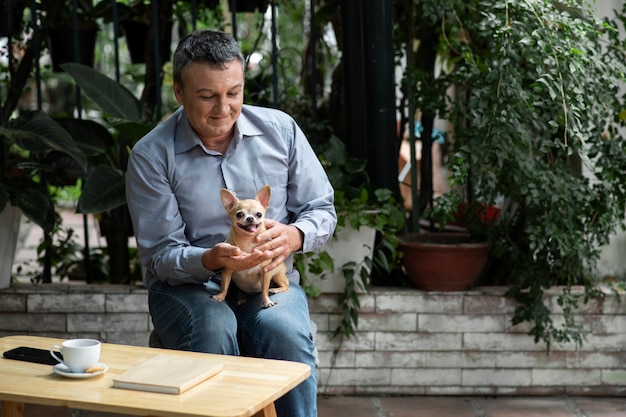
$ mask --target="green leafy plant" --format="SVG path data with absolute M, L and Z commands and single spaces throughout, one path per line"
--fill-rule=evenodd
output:
M 25 215 L 46 232 L 50 232 L 56 224 L 55 208 L 46 184 L 41 179 L 61 171 L 66 172 L 73 169 L 85 172 L 87 165 L 86 156 L 82 153 L 70 135 L 54 120 L 41 111 L 25 112 L 4 126 L 0 126 L 0 212 L 9 204 L 18 207 Z
M 73 228 L 63 228 L 60 224 L 51 233 L 50 240 L 44 240 L 37 246 L 37 262 L 41 267 L 46 262 L 50 262 L 53 274 L 61 280 L 68 279 L 76 279 L 84 281 L 86 276 L 85 268 L 86 266 L 86 261 L 84 257 L 83 248 L 78 242 L 78 238 Z M 108 281 L 107 257 L 104 248 L 91 248 L 87 268 L 89 268 L 90 282 L 104 282 Z M 36 283 L 42 282 L 44 278 L 41 268 L 37 268 L 33 272 L 29 274 L 31 282 Z M 44 254 L 49 255 L 44 258 Z
M 363 227 L 370 227 L 376 231 L 377 238 L 372 251 L 373 255 L 338 266 L 344 278 L 345 284 L 343 293 L 339 295 L 338 304 L 342 311 L 342 318 L 335 331 L 335 335 L 354 336 L 358 324 L 358 315 L 360 307 L 359 293 L 370 292 L 370 277 L 373 270 L 377 269 L 388 273 L 398 265 L 400 258 L 397 233 L 403 228 L 404 216 L 390 189 L 372 189 L 365 168 L 365 162 L 348 157 L 344 144 L 334 136 L 319 156 L 335 189 L 335 207 L 338 217 L 336 233 L 346 227 L 359 230 Z M 335 263 L 331 254 L 324 250 L 308 254 L 299 254 L 296 258 L 296 265 L 304 281 L 305 289 L 310 296 L 319 296 L 319 290 L 307 283 L 307 275 L 318 275 L 323 279 L 325 274 L 335 270 Z
M 127 88 L 97 71 L 81 64 L 69 63 L 61 67 L 70 74 L 80 88 L 101 109 L 106 126 L 115 132 L 115 136 L 103 134 L 99 141 L 93 135 L 85 132 L 85 121 L 68 120 L 65 127 L 74 133 L 76 138 L 87 138 L 83 145 L 90 150 L 89 163 L 89 174 L 85 180 L 83 189 L 77 205 L 77 213 L 99 213 L 101 228 L 107 240 L 110 273 L 112 282 L 124 283 L 130 281 L 131 274 L 128 239 L 132 232 L 125 205 L 126 201 L 125 192 L 124 167 L 122 162 L 133 144 L 151 129 L 151 125 L 143 121 L 140 102 Z M 107 128 L 92 121 L 99 129 L 92 128 L 91 132 Z
M 419 24 L 430 26 L 440 40 L 437 47 L 447 59 L 446 71 L 434 81 L 455 86 L 455 91 L 447 110 L 438 109 L 436 114 L 453 122 L 455 128 L 449 168 L 454 193 L 463 187 L 464 198 L 486 205 L 503 200 L 500 224 L 492 237 L 493 257 L 489 274 L 496 283 L 511 286 L 507 294 L 520 301 L 513 318 L 513 324 L 529 321 L 532 325 L 530 334 L 550 347 L 552 343 L 584 343 L 584 330 L 575 320 L 576 308 L 595 294 L 592 269 L 599 257 L 599 249 L 616 229 L 623 227 L 626 204 L 626 188 L 621 175 L 626 169 L 626 142 L 622 133 L 624 125 L 624 101 L 619 92 L 620 82 L 624 80 L 624 44 L 619 38 L 616 23 L 597 20 L 590 2 L 451 1 L 440 7 L 438 2 L 423 0 L 418 3 L 424 17 Z M 564 288 L 558 302 L 563 312 L 563 324 L 555 323 L 544 301 L 544 290 L 556 285 Z M 416 95 L 428 102 L 426 86 L 417 85 Z M 583 285 L 585 292 L 581 297 L 572 292 L 573 285 Z
M 91 213 L 107 211 L 119 207 L 125 203 L 125 192 L 123 172 L 119 167 L 121 156 L 126 151 L 141 137 L 150 130 L 151 126 L 143 121 L 141 113 L 141 106 L 139 100 L 125 87 L 101 73 L 84 65 L 73 63 L 63 64 L 63 69 L 70 74 L 76 83 L 87 96 L 100 107 L 106 120 L 112 128 L 126 139 L 126 148 L 120 148 L 117 142 L 103 141 L 96 143 L 90 143 L 94 156 L 104 156 L 104 158 L 94 158 L 95 165 L 90 173 L 78 203 L 77 211 L 81 213 Z
M 73 27 L 73 6 L 72 1 L 66 0 L 41 0 L 39 8 L 45 13 L 45 21 L 50 28 L 69 29 Z M 78 0 L 76 3 L 76 15 L 78 28 L 82 29 L 93 28 L 98 28 L 97 20 L 98 16 L 95 10 L 94 0 Z

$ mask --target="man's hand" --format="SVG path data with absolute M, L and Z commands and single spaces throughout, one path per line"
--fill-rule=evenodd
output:
M 266 231 L 260 234 L 255 238 L 258 245 L 252 253 L 247 253 L 235 246 L 227 243 L 219 243 L 204 252 L 202 259 L 203 266 L 210 270 L 218 270 L 222 268 L 226 268 L 239 271 L 251 268 L 269 259 L 273 260 L 264 268 L 265 272 L 272 270 L 285 260 L 290 254 L 301 249 L 303 241 L 303 234 L 297 227 L 283 224 L 274 220 L 265 219 Z
M 255 238 L 259 245 L 253 251 L 263 253 L 265 259 L 272 259 L 271 263 L 264 267 L 264 271 L 269 271 L 275 268 L 281 263 L 292 253 L 301 249 L 303 242 L 303 237 L 302 233 L 297 227 L 290 225 L 286 225 L 274 220 L 269 219 L 265 219 L 266 231 L 260 234 Z
M 203 253 L 202 260 L 203 266 L 210 270 L 218 270 L 222 268 L 227 268 L 235 271 L 239 271 L 251 268 L 269 259 L 268 255 L 261 252 L 246 253 L 236 246 L 224 242 L 216 244 L 213 248 L 208 249 Z

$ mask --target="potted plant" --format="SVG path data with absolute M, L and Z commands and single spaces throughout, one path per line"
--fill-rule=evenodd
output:
M 70 135 L 58 123 L 41 111 L 23 113 L 18 117 L 9 121 L 6 126 L 0 126 L 0 214 L 9 217 L 8 221 L 14 224 L 2 228 L 8 232 L 2 236 L 4 241 L 15 246 L 18 229 L 15 225 L 16 217 L 15 210 L 18 210 L 48 233 L 52 231 L 57 221 L 55 208 L 46 184 L 46 178 L 58 171 L 86 170 L 86 157 L 78 148 Z M 0 272 L 0 288 L 8 287 L 10 280 L 14 249 L 8 248 L 4 251 L 11 257 L 1 262 L 4 270 Z
M 490 239 L 499 217 L 500 208 L 473 202 L 462 201 L 459 192 L 451 191 L 436 200 L 434 206 L 427 211 L 427 217 L 432 221 L 421 226 L 426 230 L 419 233 L 411 233 L 400 236 L 399 247 L 403 254 L 402 263 L 410 282 L 419 289 L 433 291 L 464 291 L 474 286 L 487 265 L 489 250 L 491 246 Z
M 53 68 L 54 72 L 62 72 L 61 65 L 67 62 L 79 62 L 89 66 L 94 66 L 95 48 L 98 29 L 97 16 L 94 10 L 93 0 L 79 0 L 75 3 L 65 0 L 42 0 L 41 9 L 45 14 L 46 30 Z
M 133 0 L 129 1 L 120 1 L 116 3 L 118 18 L 124 33 L 132 64 L 143 64 L 150 60 L 153 54 L 154 44 L 150 41 L 153 28 L 153 2 L 142 0 Z M 172 29 L 176 18 L 182 31 L 186 26 L 191 6 L 190 2 L 180 2 L 170 1 L 158 3 L 160 19 L 158 24 L 159 38 L 159 55 L 161 64 L 169 61 L 171 53 Z M 112 17 L 111 2 L 100 2 L 97 7 L 99 15 L 106 21 L 110 21 Z M 197 9 L 213 9 L 219 6 L 219 0 L 197 0 L 196 5 L 196 14 L 192 18 L 197 17 Z M 166 10 L 160 10 L 165 6 Z
M 531 322 L 530 334 L 549 345 L 554 342 L 582 342 L 585 334 L 575 320 L 574 311 L 581 298 L 573 294 L 572 287 L 578 284 L 585 289 L 584 301 L 594 294 L 594 278 L 591 271 L 599 255 L 599 247 L 608 241 L 609 234 L 623 225 L 626 198 L 620 173 L 626 170 L 623 129 L 624 119 L 620 112 L 625 107 L 619 89 L 623 65 L 623 41 L 619 39 L 616 23 L 599 21 L 586 2 L 519 2 L 500 4 L 479 1 L 460 4 L 425 1 L 420 9 L 423 17 L 418 23 L 423 48 L 435 50 L 441 45 L 448 68 L 436 77 L 434 71 L 422 73 L 421 83 L 406 83 L 413 86 L 412 93 L 422 100 L 415 107 L 425 107 L 423 121 L 425 130 L 421 140 L 428 139 L 434 116 L 450 120 L 455 126 L 449 168 L 452 187 L 465 186 L 467 200 L 490 204 L 497 200 L 505 201 L 507 209 L 502 211 L 500 225 L 491 237 L 491 262 L 486 275 L 498 277 L 498 283 L 509 286 L 508 294 L 520 302 L 512 323 Z M 564 327 L 554 323 L 543 298 L 544 289 L 555 285 L 563 286 L 559 300 L 564 312 Z M 442 83 L 454 87 L 454 94 L 433 99 L 431 86 Z M 446 102 L 440 98 L 450 98 L 448 105 L 428 107 L 428 102 Z M 436 39 L 446 39 L 438 46 Z
M 106 263 L 105 248 L 90 248 L 88 263 L 84 257 L 84 248 L 77 241 L 76 231 L 72 227 L 66 228 L 58 223 L 50 234 L 50 239 L 43 239 L 37 247 L 37 263 L 40 268 L 34 268 L 27 273 L 32 283 L 40 283 L 44 281 L 44 273 L 45 265 L 48 261 L 54 274 L 61 282 L 65 279 L 90 283 L 108 281 L 108 269 Z M 30 261 L 24 264 L 29 265 Z M 86 267 L 90 271 L 85 271 Z
M 31 111 L 9 121 L 6 127 L 0 126 L 0 186 L 0 212 L 9 203 L 20 209 L 27 217 L 46 231 L 50 231 L 55 224 L 54 207 L 49 194 L 41 182 L 41 177 L 52 174 L 56 170 L 86 170 L 86 158 L 68 133 L 54 120 L 41 111 Z M 61 159 L 66 154 L 71 160 Z
M 77 213 L 99 213 L 100 225 L 107 242 L 111 283 L 127 283 L 131 278 L 128 239 L 133 234 L 126 207 L 124 171 L 125 167 L 123 163 L 127 151 L 136 141 L 150 130 L 151 126 L 143 121 L 140 102 L 130 91 L 117 82 L 89 67 L 75 63 L 63 64 L 63 69 L 72 77 L 83 93 L 99 106 L 110 126 L 115 132 L 116 140 L 103 134 L 102 140 L 94 142 L 94 135 L 85 132 L 84 121 L 73 120 L 65 127 L 73 132 L 77 141 L 89 140 L 85 146 L 92 150 L 89 159 L 89 172 L 77 205 Z M 99 124 L 99 129 L 105 128 Z M 92 132 L 97 130 L 91 127 Z
M 402 228 L 404 223 L 404 216 L 391 191 L 386 189 L 373 189 L 365 169 L 365 162 L 348 156 L 345 146 L 338 138 L 333 136 L 325 147 L 319 151 L 318 155 L 335 190 L 335 205 L 338 221 L 333 240 L 322 250 L 307 254 L 297 254 L 296 265 L 301 275 L 305 289 L 310 296 L 315 297 L 325 290 L 339 293 L 338 303 L 343 312 L 342 319 L 334 333 L 349 336 L 353 335 L 358 324 L 358 311 L 360 307 L 359 295 L 369 291 L 372 271 L 377 270 L 387 274 L 398 266 L 400 255 L 397 234 Z
M 124 2 L 117 2 L 117 11 L 120 24 L 123 30 L 132 64 L 141 64 L 146 63 L 146 57 L 151 57 L 153 48 L 153 44 L 149 40 L 149 35 L 152 29 L 152 13 L 153 9 L 151 3 L 140 0 L 136 0 L 128 3 Z M 170 15 L 168 21 L 159 21 L 160 48 L 159 52 L 161 63 L 167 62 L 170 58 L 173 20 Z M 111 18 L 110 3 L 104 3 L 104 7 L 99 7 L 99 13 L 105 17 L 105 21 Z

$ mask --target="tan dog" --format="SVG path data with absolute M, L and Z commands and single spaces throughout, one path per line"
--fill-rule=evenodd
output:
M 251 253 L 259 243 L 254 242 L 255 237 L 266 230 L 264 222 L 266 209 L 269 205 L 270 195 L 270 185 L 266 185 L 258 191 L 255 199 L 248 199 L 240 200 L 231 192 L 225 189 L 220 190 L 222 202 L 232 221 L 231 230 L 225 242 L 239 247 L 244 252 Z M 224 300 L 232 277 L 239 288 L 249 294 L 262 293 L 262 300 L 264 308 L 273 307 L 276 303 L 270 300 L 269 294 L 288 291 L 289 283 L 286 273 L 286 265 L 282 263 L 269 272 L 263 272 L 263 267 L 272 262 L 268 260 L 253 268 L 237 272 L 225 268 L 221 275 L 221 292 L 212 297 L 220 302 Z M 278 287 L 270 289 L 272 279 Z

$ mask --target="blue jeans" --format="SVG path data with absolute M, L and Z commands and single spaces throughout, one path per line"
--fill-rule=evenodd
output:
M 259 294 L 252 296 L 245 303 L 237 305 L 238 291 L 230 291 L 225 302 L 219 302 L 210 297 L 220 291 L 219 283 L 210 281 L 203 285 L 190 285 L 172 286 L 159 282 L 152 285 L 149 291 L 149 307 L 153 323 L 164 347 L 181 350 L 231 355 L 242 355 L 272 359 L 290 360 L 311 365 L 311 376 L 280 399 L 275 402 L 278 417 L 317 417 L 317 386 L 313 338 L 311 332 L 307 300 L 304 292 L 300 286 L 291 282 L 288 292 L 271 295 L 272 300 L 278 302 L 275 306 L 265 309 Z

